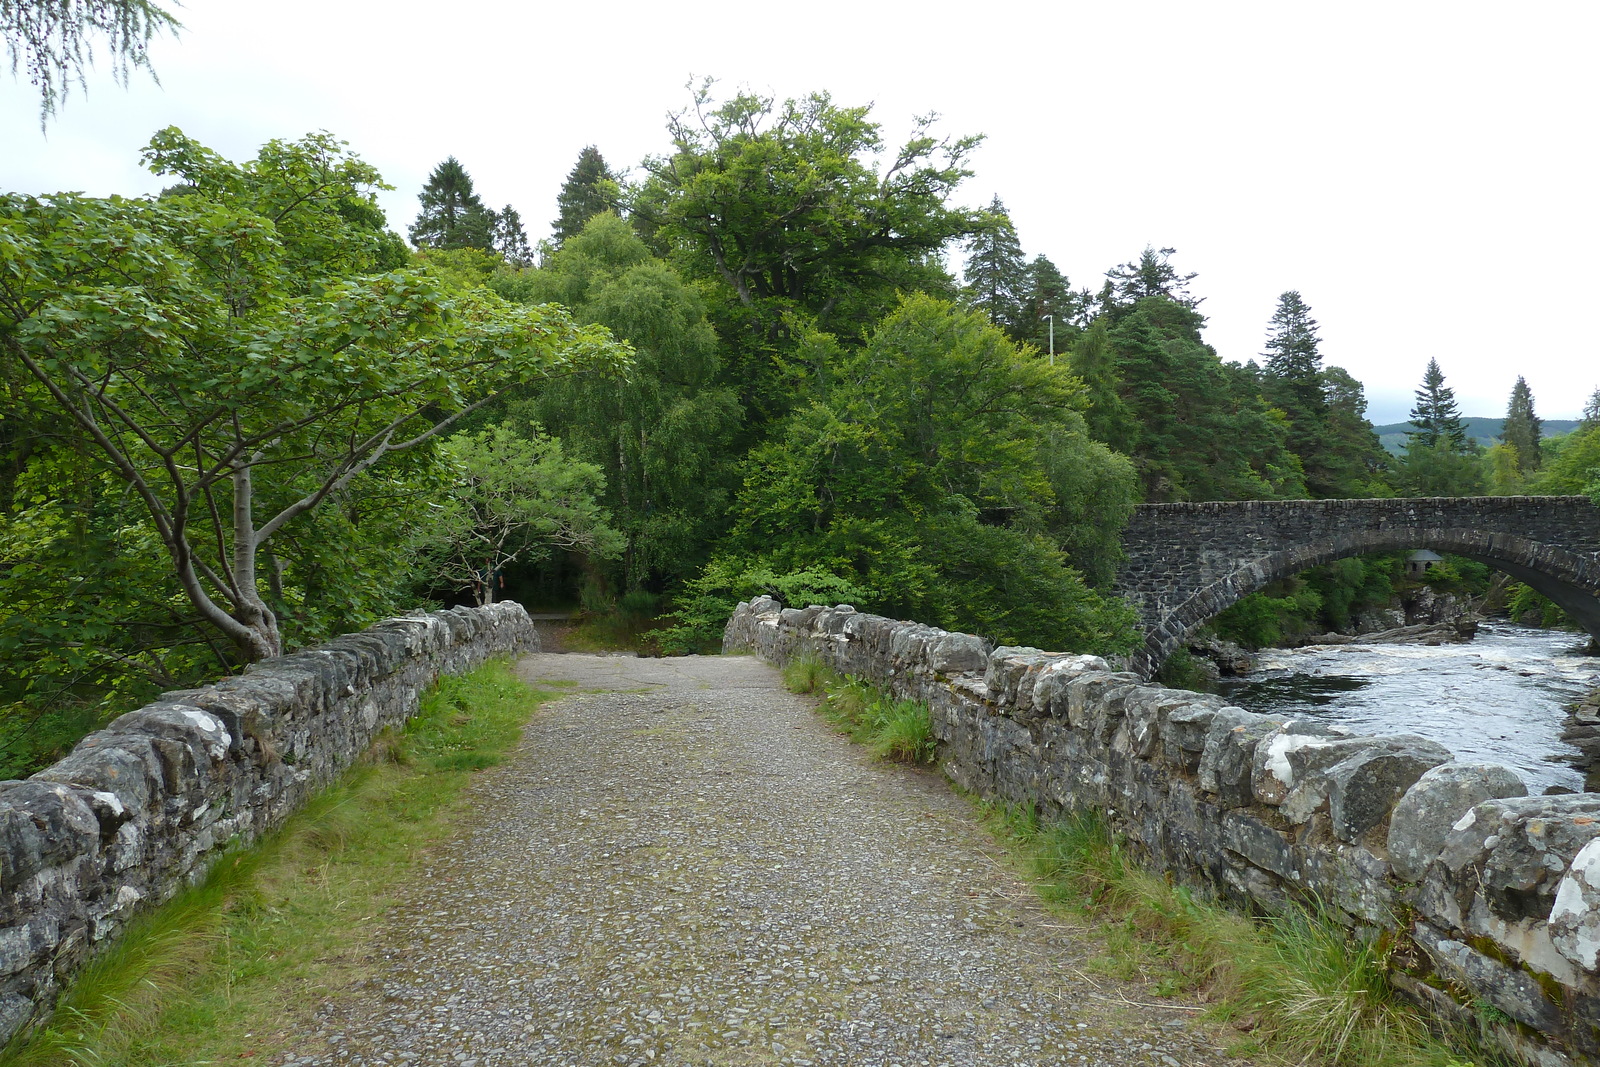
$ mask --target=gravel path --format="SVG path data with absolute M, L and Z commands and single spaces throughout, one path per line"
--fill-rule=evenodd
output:
M 316 1027 L 279 1064 L 597 1065 L 602 1064 L 1085 1065 L 1234 1065 L 1187 1010 L 1153 1001 L 1149 990 L 1083 973 L 1092 942 L 1039 903 L 976 823 L 969 805 L 935 775 L 879 765 L 825 727 L 806 700 L 785 692 L 776 671 L 750 656 L 664 659 L 547 654 L 526 657 L 518 669 L 529 682 L 563 679 L 584 688 L 534 716 L 515 759 L 480 776 L 471 788 L 473 813 L 429 860 L 380 937 L 376 974 L 363 988 L 318 1010 Z

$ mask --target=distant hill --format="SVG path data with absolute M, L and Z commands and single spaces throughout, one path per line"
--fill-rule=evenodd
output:
M 1503 428 L 1504 418 L 1463 417 L 1463 421 L 1467 428 L 1468 435 L 1486 448 L 1498 442 Z M 1409 421 L 1373 427 L 1383 445 L 1391 454 L 1399 455 L 1404 452 L 1407 432 L 1414 428 Z M 1542 420 L 1542 435 L 1548 437 L 1568 433 L 1580 424 L 1575 420 L 1552 420 Z

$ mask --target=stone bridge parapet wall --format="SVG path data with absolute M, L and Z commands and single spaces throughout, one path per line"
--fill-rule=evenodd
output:
M 1182 883 L 1201 886 L 1245 905 L 1278 912 L 1290 901 L 1316 902 L 1359 931 L 1393 931 L 1392 978 L 1411 997 L 1446 1018 L 1471 1022 L 1489 1005 L 1514 1021 L 1500 1035 L 1525 1061 L 1542 1065 L 1600 1064 L 1600 794 L 1528 797 L 1520 779 L 1506 767 L 1455 761 L 1443 747 L 1417 736 L 1361 737 L 1311 722 L 1248 713 L 1217 697 L 1155 686 L 1092 657 L 990 645 L 977 637 L 856 612 L 849 607 L 789 609 L 766 597 L 738 606 L 725 629 L 725 651 L 753 651 L 779 665 L 802 653 L 905 698 L 928 701 L 942 765 L 953 781 L 982 795 L 1039 807 L 1045 815 L 1089 809 L 1102 812 L 1142 858 Z
M 120 932 L 128 920 L 200 880 L 223 850 L 274 829 L 366 752 L 381 729 L 402 724 L 417 711 L 420 694 L 440 676 L 469 671 L 495 655 L 539 649 L 537 632 L 520 604 L 507 603 L 391 619 L 324 645 L 252 666 L 246 673 L 193 691 L 172 692 L 83 739 L 68 757 L 28 779 L 0 782 L 0 1044 L 51 1005 L 62 985 Z

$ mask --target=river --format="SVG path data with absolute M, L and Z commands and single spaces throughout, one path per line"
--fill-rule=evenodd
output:
M 1581 654 L 1587 635 L 1535 629 L 1492 620 L 1481 625 L 1472 642 L 1434 646 L 1402 644 L 1320 646 L 1259 652 L 1257 670 L 1246 677 L 1222 679 L 1219 692 L 1237 705 L 1256 712 L 1311 717 L 1367 735 L 1414 733 L 1442 743 L 1461 759 L 1499 763 L 1517 770 L 1534 794 L 1553 786 L 1582 790 L 1583 773 L 1560 759 L 1578 754 L 1576 749 L 1561 740 L 1566 706 L 1600 684 L 1600 658 Z

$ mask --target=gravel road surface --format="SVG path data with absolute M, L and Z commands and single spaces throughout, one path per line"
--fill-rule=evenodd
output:
M 829 730 L 806 699 L 787 693 L 774 669 L 751 657 L 638 658 L 548 653 L 525 658 L 518 669 L 526 680 L 577 682 L 574 694 L 535 713 L 514 759 L 480 775 L 470 788 L 471 808 L 450 842 L 433 852 L 380 936 L 373 979 L 316 1011 L 316 1029 L 274 1062 L 285 1065 L 812 1065 L 1236 1065 L 1193 1011 L 1093 971 L 1094 939 L 1042 906 L 975 819 L 971 803 L 951 792 L 937 774 L 881 765 Z

